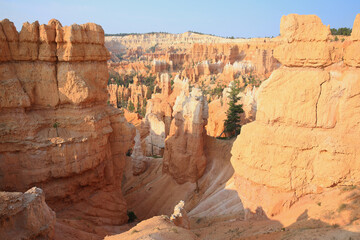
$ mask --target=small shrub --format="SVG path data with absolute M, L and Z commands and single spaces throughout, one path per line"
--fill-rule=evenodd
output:
M 132 234 L 140 232 L 139 231 L 135 229 L 130 233 Z
M 320 206 L 321 206 L 321 202 L 317 202 L 317 205 Z
M 128 109 L 131 113 L 132 112 L 135 110 L 135 107 L 131 100 L 128 102 Z
M 338 209 L 338 212 L 340 212 L 344 210 L 345 208 L 346 210 L 347 204 L 341 204 Z
M 53 125 L 53 128 L 57 129 L 56 130 L 57 137 L 59 137 L 58 129 L 59 125 L 58 121 L 57 123 L 56 121 Z
M 225 137 L 218 136 L 217 138 L 216 136 L 216 139 L 223 140 L 229 140 L 233 138 L 235 136 Z
M 178 230 L 175 228 L 171 228 L 171 231 L 175 232 L 173 233 L 178 233 Z
M 357 186 L 355 185 L 352 185 L 348 186 L 344 186 L 341 190 L 342 192 L 349 191 L 356 189 Z
M 131 148 L 127 151 L 126 156 L 131 156 L 132 152 L 132 149 Z
M 134 222 L 137 218 L 137 217 L 133 211 L 127 211 L 128 219 L 128 223 Z

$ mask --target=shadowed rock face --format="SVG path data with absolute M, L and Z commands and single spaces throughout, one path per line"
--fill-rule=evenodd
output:
M 358 159 L 359 151 L 358 147 L 360 128 L 359 122 L 360 112 L 358 107 L 360 92 L 359 48 L 355 47 L 358 42 L 357 33 L 359 28 L 358 21 L 360 15 L 355 19 L 352 41 L 338 42 L 330 42 L 328 38 L 330 34 L 329 27 L 322 25 L 321 20 L 315 16 L 304 16 L 292 14 L 281 18 L 281 37 L 285 38 L 285 43 L 275 49 L 275 55 L 284 66 L 274 71 L 270 78 L 260 86 L 257 102 L 257 110 L 256 121 L 246 125 L 242 129 L 241 134 L 234 143 L 231 162 L 234 167 L 240 196 L 244 198 L 244 206 L 253 209 L 261 205 L 268 215 L 276 214 L 280 209 L 291 205 L 291 201 L 309 193 L 319 193 L 328 188 L 338 185 L 354 185 L 360 182 L 360 167 Z
M 35 185 L 42 188 L 46 194 L 49 205 L 57 211 L 70 202 L 75 203 L 88 198 L 88 204 L 95 208 L 102 206 L 102 210 L 95 213 L 99 216 L 107 216 L 97 223 L 121 224 L 127 221 L 126 204 L 121 195 L 120 190 L 125 154 L 132 145 L 136 130 L 128 124 L 120 111 L 106 106 L 107 95 L 106 86 L 108 75 L 106 60 L 110 57 L 104 45 L 104 32 L 101 26 L 91 23 L 63 27 L 57 20 L 50 20 L 48 24 L 39 26 L 38 22 L 24 24 L 22 29 L 18 34 L 13 23 L 6 19 L 0 22 L 0 176 L 0 189 L 8 191 L 24 191 Z M 103 199 L 94 193 L 106 186 L 108 196 Z M 111 200 L 112 192 L 116 192 Z

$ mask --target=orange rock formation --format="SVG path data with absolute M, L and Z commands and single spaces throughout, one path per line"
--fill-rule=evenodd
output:
M 349 43 L 334 43 L 327 41 L 330 34 L 329 27 L 324 26 L 319 18 L 313 15 L 305 16 L 291 14 L 282 18 L 280 27 L 281 37 L 285 39 L 285 43 L 275 49 L 275 55 L 284 66 L 274 71 L 270 78 L 261 85 L 258 95 L 256 121 L 244 126 L 232 149 L 232 163 L 235 169 L 235 177 L 239 194 L 242 198 L 245 207 L 254 210 L 260 205 L 268 216 L 276 215 L 284 208 L 288 208 L 302 196 L 312 193 L 321 193 L 332 187 L 342 185 L 355 185 L 360 183 L 359 172 L 360 166 L 357 157 L 359 153 L 358 143 L 360 126 L 357 120 L 360 114 L 357 104 L 360 100 L 359 96 L 360 76 L 359 65 L 351 59 L 354 54 L 347 54 L 350 50 L 358 52 L 358 48 L 353 48 L 357 43 L 356 37 Z M 355 36 L 359 28 L 358 24 L 359 14 L 353 28 Z M 345 48 L 345 54 L 341 49 Z
M 33 187 L 24 193 L 14 192 L 11 193 L 7 192 L 0 192 L 0 208 L 1 212 L 0 217 L 1 221 L 0 228 L 0 239 L 54 239 L 55 221 L 55 213 L 49 208 L 45 202 L 45 197 L 43 192 L 40 188 Z
M 24 24 L 22 30 L 18 34 L 13 23 L 6 19 L 0 22 L 0 86 L 0 140 L 0 167 L 1 171 L 0 188 L 7 191 L 25 191 L 35 185 L 45 190 L 47 203 L 58 213 L 58 217 L 65 219 L 71 215 L 72 210 L 94 225 L 118 225 L 127 222 L 126 205 L 121 193 L 121 184 L 125 154 L 133 143 L 135 129 L 128 124 L 119 110 L 106 106 L 107 94 L 105 89 L 108 78 L 107 61 L 109 55 L 104 45 L 104 32 L 101 26 L 91 23 L 62 27 L 58 20 L 50 20 L 48 24 L 39 26 L 38 22 Z
M 206 165 L 206 158 L 204 154 L 204 148 L 205 126 L 207 122 L 208 114 L 208 107 L 200 89 L 194 88 L 188 95 L 185 88 L 177 98 L 173 110 L 173 114 L 174 118 L 171 123 L 169 134 L 166 139 L 164 156 L 163 171 L 170 174 L 179 183 L 183 183 L 187 181 L 195 182 L 203 175 Z

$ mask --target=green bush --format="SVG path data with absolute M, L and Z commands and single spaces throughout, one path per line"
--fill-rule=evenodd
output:
M 137 217 L 133 211 L 127 211 L 128 221 L 128 223 L 134 222 L 137 218 Z
M 134 112 L 135 108 L 135 107 L 131 100 L 129 100 L 128 105 L 128 109 L 130 112 Z
M 331 30 L 331 34 L 334 35 L 339 35 L 350 36 L 352 31 L 352 30 L 353 29 L 344 27 L 342 28 L 337 28 L 339 29 L 333 28 L 329 29 Z
M 132 151 L 131 147 L 130 149 L 128 149 L 127 153 L 126 151 L 126 156 L 131 156 L 132 152 Z

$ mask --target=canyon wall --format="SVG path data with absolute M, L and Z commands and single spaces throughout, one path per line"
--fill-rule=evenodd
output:
M 57 20 L 50 20 L 48 24 L 40 25 L 36 22 L 23 24 L 22 30 L 18 33 L 13 23 L 6 19 L 0 22 L 0 173 L 0 189 L 8 191 L 25 191 L 33 186 L 41 187 L 45 191 L 47 203 L 58 212 L 70 203 L 77 203 L 85 199 L 92 208 L 99 210 L 85 213 L 91 219 L 95 216 L 103 216 L 93 222 L 100 224 L 121 224 L 127 221 L 126 203 L 122 198 L 120 187 L 126 152 L 132 145 L 136 130 L 128 124 L 120 111 L 106 105 L 107 98 L 106 85 L 108 78 L 107 62 L 109 54 L 104 45 L 104 32 L 101 26 L 91 23 L 63 27 Z M 101 190 L 107 189 L 108 194 L 94 194 Z
M 320 19 L 315 15 L 303 16 L 292 14 L 282 17 L 280 28 L 281 37 L 285 42 L 275 49 L 274 56 L 284 65 L 279 69 L 274 71 L 269 79 L 261 85 L 258 95 L 256 121 L 243 126 L 241 133 L 234 143 L 232 150 L 232 164 L 235 170 L 235 180 L 239 195 L 244 203 L 244 207 L 255 211 L 260 205 L 268 216 L 276 215 L 284 208 L 290 207 L 300 197 L 310 193 L 321 193 L 333 187 L 347 185 L 357 185 L 360 181 L 360 164 L 358 157 L 360 153 L 358 148 L 360 128 L 359 121 L 360 113 L 359 109 L 360 95 L 360 66 L 359 49 L 360 13 L 356 18 L 351 39 L 343 42 L 336 42 L 330 41 L 330 28 L 323 25 Z
M 160 33 L 148 34 L 144 34 L 121 36 L 105 36 L 106 43 L 106 47 L 112 52 L 119 52 L 120 49 L 128 48 L 128 49 L 141 47 L 145 49 L 152 47 L 156 45 L 163 48 L 174 46 L 182 48 L 187 48 L 194 43 L 212 43 L 223 42 L 227 40 L 221 37 L 214 36 L 203 34 L 199 34 L 191 32 L 187 32 L 180 34 Z
M 207 63 L 202 68 L 194 69 L 197 70 L 193 72 L 189 69 L 185 69 L 188 78 L 193 79 L 197 79 L 202 75 L 206 75 L 222 73 L 221 78 L 226 79 L 228 83 L 232 81 L 240 74 L 251 74 L 263 79 L 269 77 L 271 73 L 281 65 L 274 56 L 274 49 L 282 43 L 282 40 L 278 38 L 271 39 L 260 39 L 244 40 L 240 42 L 220 43 L 212 44 L 198 43 L 193 45 L 185 59 L 185 62 L 190 63 L 196 63 L 204 61 L 210 61 L 211 64 Z

